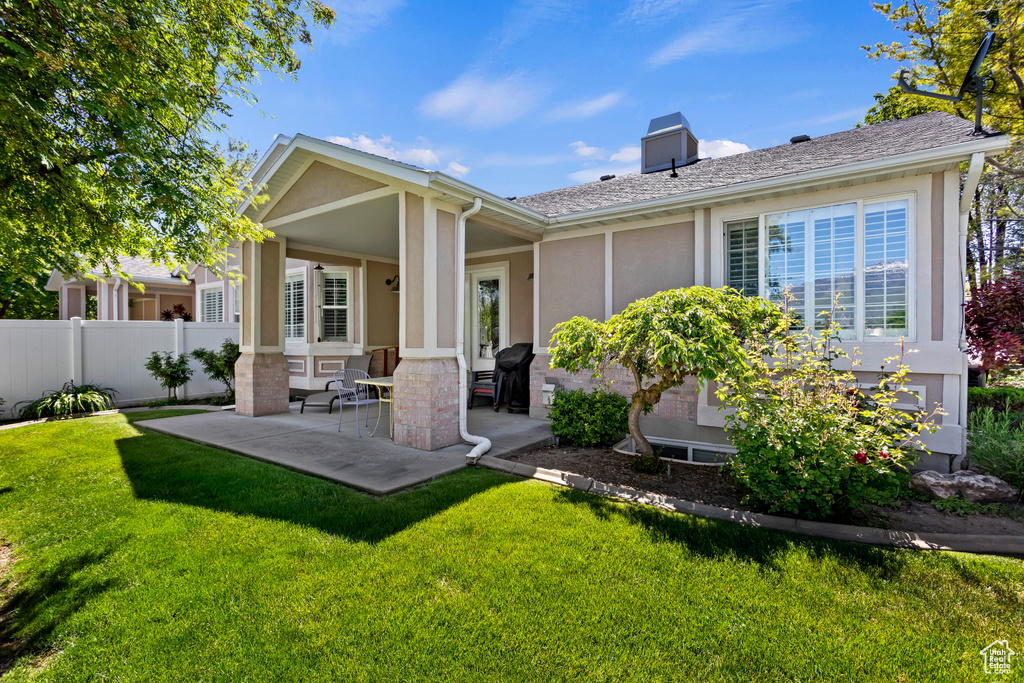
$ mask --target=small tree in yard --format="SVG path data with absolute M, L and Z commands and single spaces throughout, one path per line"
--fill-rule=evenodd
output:
M 239 345 L 230 339 L 225 339 L 221 346 L 219 351 L 211 351 L 204 348 L 195 349 L 191 355 L 199 361 L 209 379 L 224 383 L 226 387 L 226 400 L 231 401 L 234 397 L 234 390 L 233 385 L 235 374 L 235 364 L 240 355 Z
M 1008 367 L 1024 365 L 1024 278 L 1017 276 L 1008 276 L 992 282 L 986 283 L 974 290 L 965 308 L 965 322 L 966 332 L 972 355 L 981 361 L 984 373 Z
M 667 390 L 684 383 L 687 377 L 694 377 L 700 386 L 719 379 L 725 373 L 740 379 L 750 372 L 748 343 L 753 338 L 774 338 L 785 333 L 782 313 L 778 307 L 761 298 L 743 296 L 734 290 L 692 287 L 659 293 L 631 304 L 621 313 L 604 322 L 577 316 L 560 324 L 554 330 L 551 365 L 575 373 L 590 369 L 596 375 L 612 363 L 630 369 L 635 383 L 628 414 L 628 430 L 643 461 L 654 459 L 653 447 L 639 429 L 640 416 L 649 412 Z
M 189 355 L 181 355 L 174 357 L 169 352 L 162 353 L 154 351 L 148 358 L 145 367 L 160 384 L 168 390 L 168 400 L 172 400 L 173 391 L 173 400 L 177 401 L 177 388 L 187 383 L 193 374 L 193 370 L 189 365 Z

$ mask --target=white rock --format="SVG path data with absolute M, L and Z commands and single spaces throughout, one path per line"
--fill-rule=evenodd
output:
M 956 496 L 977 503 L 990 503 L 994 502 L 1015 503 L 1018 497 L 1016 490 L 1006 482 L 994 476 L 981 474 L 971 471 L 959 471 L 949 474 L 943 474 L 936 471 L 929 470 L 913 474 L 910 480 L 910 488 L 935 498 L 945 499 Z

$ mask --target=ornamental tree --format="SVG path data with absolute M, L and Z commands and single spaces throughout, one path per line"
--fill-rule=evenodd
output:
M 980 361 L 984 372 L 1001 369 L 1008 366 L 1024 365 L 1024 276 L 1011 275 L 992 282 L 984 283 L 973 292 L 965 307 L 965 327 L 971 354 Z
M 662 292 L 630 304 L 623 312 L 603 322 L 578 316 L 557 326 L 553 333 L 551 366 L 575 373 L 590 370 L 598 377 L 602 370 L 615 363 L 631 370 L 635 384 L 628 413 L 628 430 L 641 457 L 653 457 L 653 447 L 640 430 L 639 418 L 657 404 L 665 391 L 681 384 L 689 377 L 696 378 L 699 388 L 726 375 L 742 379 L 750 370 L 748 343 L 752 338 L 774 338 L 785 334 L 784 316 L 780 308 L 763 299 L 743 296 L 731 288 L 715 289 L 700 286 Z
M 238 169 L 227 150 L 238 149 L 225 127 L 234 102 L 255 103 L 248 84 L 268 73 L 295 75 L 301 64 L 294 47 L 311 42 L 310 27 L 332 25 L 336 13 L 318 0 L 109 0 L 102 2 L 33 1 L 0 3 L 0 254 L 7 276 L 30 275 L 57 267 L 63 273 L 118 270 L 119 256 L 146 257 L 171 267 L 194 261 L 216 267 L 225 261 L 226 246 L 234 240 L 261 239 L 269 233 L 234 210 L 251 189 L 239 185 Z

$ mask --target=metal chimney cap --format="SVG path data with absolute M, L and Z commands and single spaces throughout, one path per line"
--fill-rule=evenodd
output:
M 655 118 L 650 121 L 649 128 L 646 137 L 664 133 L 676 129 L 685 129 L 690 130 L 690 125 L 685 117 L 679 111 L 678 112 Z

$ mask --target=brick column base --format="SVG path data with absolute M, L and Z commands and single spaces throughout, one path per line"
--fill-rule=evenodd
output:
M 235 369 L 236 406 L 235 410 L 237 414 L 251 417 L 289 412 L 289 393 L 288 364 L 283 353 L 243 353 L 236 362 Z
M 394 440 L 397 444 L 430 451 L 461 443 L 458 424 L 459 412 L 458 364 L 455 358 L 425 359 L 403 358 L 394 373 Z

